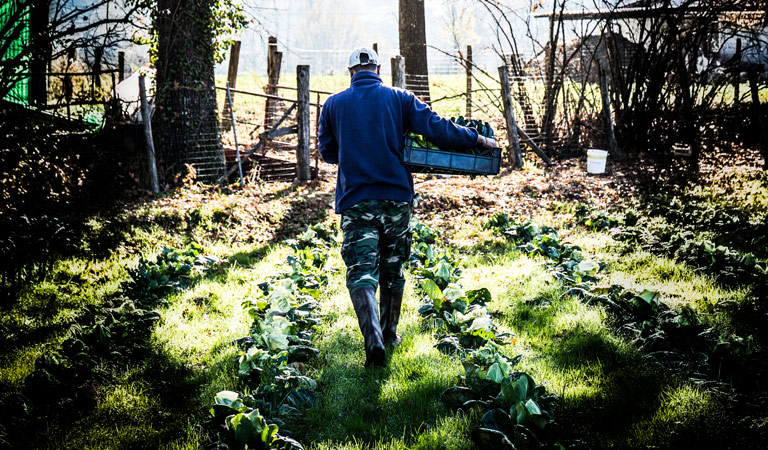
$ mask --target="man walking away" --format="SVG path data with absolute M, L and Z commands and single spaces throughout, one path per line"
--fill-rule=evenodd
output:
M 441 148 L 496 147 L 496 142 L 478 134 L 476 130 L 460 126 L 440 117 L 410 92 L 385 86 L 382 82 L 377 53 L 370 49 L 358 48 L 349 57 L 350 88 L 329 97 L 322 109 L 319 127 L 319 150 L 324 161 L 338 165 L 335 210 L 341 217 L 343 240 L 341 253 L 347 269 L 346 283 L 365 343 L 366 367 L 385 365 L 385 348 L 397 345 L 401 341 L 397 331 L 405 282 L 402 265 L 409 258 L 411 243 L 410 217 L 414 192 L 412 175 L 403 161 L 404 135 L 408 130 L 422 135 Z M 380 305 L 377 309 L 375 294 L 380 284 Z

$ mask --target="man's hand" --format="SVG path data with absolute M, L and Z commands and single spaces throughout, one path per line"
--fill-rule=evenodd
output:
M 477 146 L 481 148 L 493 148 L 498 147 L 498 143 L 494 140 L 478 134 Z

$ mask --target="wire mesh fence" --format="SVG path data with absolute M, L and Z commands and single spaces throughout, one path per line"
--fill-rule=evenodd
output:
M 249 90 L 231 89 L 232 102 L 230 111 L 226 88 L 221 87 L 217 88 L 217 104 L 221 112 L 220 131 L 227 163 L 231 167 L 237 164 L 238 153 L 245 162 L 243 166 L 244 175 L 253 179 L 281 179 L 292 178 L 295 174 L 296 154 L 298 142 L 297 131 L 297 88 L 288 83 L 278 86 L 262 85 L 260 89 Z M 319 162 L 319 154 L 317 150 L 317 126 L 323 101 L 332 92 L 312 89 L 310 93 L 310 156 L 316 173 Z M 239 145 L 235 148 L 235 137 Z
M 539 147 L 547 140 L 547 149 L 584 146 L 603 140 L 602 130 L 600 93 L 597 83 L 576 77 L 550 81 L 534 67 L 532 73 L 521 76 L 510 76 L 512 103 L 518 127 Z M 296 125 L 296 111 L 292 110 L 278 127 L 280 131 L 273 137 L 265 136 L 296 101 L 295 81 L 290 70 L 284 70 L 279 85 L 268 85 L 267 77 L 250 72 L 239 74 L 238 89 L 231 91 L 235 127 L 231 127 L 223 80 L 219 80 L 217 92 L 217 109 L 220 113 L 219 132 L 229 166 L 235 163 L 234 132 L 245 155 L 255 150 L 262 159 L 254 158 L 245 169 L 252 177 L 259 175 L 264 158 L 278 159 L 287 164 L 295 164 L 296 134 L 290 129 Z M 406 74 L 406 87 L 418 96 L 430 96 L 433 108 L 445 118 L 462 115 L 492 123 L 501 144 L 506 144 L 507 138 L 498 71 L 502 59 L 490 51 L 482 50 L 473 55 L 471 83 L 467 83 L 467 63 L 458 52 L 433 52 L 429 76 Z M 311 153 L 315 167 L 319 157 L 317 150 L 317 124 L 322 104 L 331 92 L 337 92 L 349 86 L 349 74 L 332 73 L 331 67 L 346 67 L 348 54 L 345 50 L 323 51 L 306 51 L 291 49 L 302 54 L 305 62 L 312 63 L 311 122 Z M 385 61 L 397 53 L 385 51 L 379 51 L 383 82 L 390 84 L 392 67 Z M 551 117 L 548 133 L 545 121 L 549 110 Z
M 167 97 L 162 101 L 163 109 L 156 113 L 153 120 L 153 128 L 158 131 L 155 138 L 165 177 L 172 175 L 179 176 L 193 169 L 198 179 L 205 182 L 216 182 L 224 173 L 226 165 L 221 137 L 221 131 L 215 92 L 180 86 L 166 93 Z

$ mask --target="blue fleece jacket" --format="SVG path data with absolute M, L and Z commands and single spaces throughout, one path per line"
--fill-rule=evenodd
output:
M 319 150 L 324 161 L 338 165 L 335 210 L 340 213 L 362 200 L 377 199 L 410 202 L 414 194 L 412 174 L 403 161 L 404 137 L 405 131 L 412 131 L 422 135 L 441 148 L 469 148 L 476 144 L 478 137 L 476 130 L 460 126 L 440 117 L 410 92 L 383 85 L 380 77 L 372 72 L 360 72 L 352 76 L 351 87 L 328 98 L 322 109 L 318 132 Z

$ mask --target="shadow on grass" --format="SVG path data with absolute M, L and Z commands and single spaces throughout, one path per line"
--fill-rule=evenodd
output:
M 248 266 L 256 264 L 266 257 L 275 246 L 271 244 L 266 244 L 268 245 L 252 249 L 254 250 L 236 252 L 226 256 L 225 259 L 230 263 L 235 263 L 244 266 Z
M 469 268 L 484 265 L 495 261 L 506 256 L 513 256 L 519 252 L 516 245 L 508 240 L 504 239 L 489 239 L 483 240 L 472 246 L 461 249 L 461 253 L 465 256 L 462 262 L 464 267 Z
M 419 324 L 408 324 L 402 328 L 403 342 L 388 354 L 388 366 L 380 369 L 363 369 L 363 344 L 353 317 L 345 315 L 336 318 L 334 322 L 339 329 L 330 331 L 320 343 L 321 355 L 318 364 L 318 403 L 307 412 L 307 422 L 297 429 L 300 442 L 320 448 L 369 448 L 377 444 L 384 448 L 409 448 L 424 435 L 429 434 L 433 440 L 442 437 L 445 432 L 463 443 L 457 449 L 470 446 L 468 439 L 471 424 L 467 420 L 454 418 L 458 412 L 448 410 L 440 399 L 440 394 L 448 387 L 456 385 L 461 368 L 456 361 L 452 361 L 432 348 L 432 341 L 419 334 Z M 463 424 L 461 429 L 445 429 L 458 423 Z M 423 444 L 424 448 L 434 448 L 430 445 Z
M 294 195 L 290 202 L 288 207 L 283 216 L 277 229 L 274 234 L 273 242 L 278 243 L 288 238 L 294 237 L 308 226 L 323 222 L 327 219 L 328 215 L 329 205 L 333 203 L 334 193 L 320 193 L 308 192 Z M 290 188 L 285 191 L 290 193 Z
M 222 357 L 207 368 L 190 366 L 188 362 L 171 355 L 161 342 L 153 338 L 154 323 L 160 315 L 149 310 L 165 303 L 168 296 L 161 295 L 132 302 L 128 298 L 139 298 L 128 282 L 115 283 L 115 291 L 105 296 L 88 289 L 88 285 L 75 286 L 83 290 L 63 299 L 54 295 L 44 300 L 31 296 L 33 304 L 15 313 L 14 323 L 4 323 L 4 328 L 12 332 L 6 336 L 2 354 L 3 371 L 2 402 L 4 406 L 0 412 L 0 446 L 6 441 L 11 448 L 159 448 L 176 440 L 196 442 L 193 426 L 206 420 L 207 412 L 199 409 L 201 386 L 210 386 L 213 378 L 226 380 L 216 385 L 226 385 L 232 374 L 231 354 Z M 217 267 L 203 276 L 189 280 L 184 289 L 192 289 L 201 282 L 226 278 L 228 270 L 240 264 L 256 264 L 269 253 L 269 246 L 249 252 L 238 252 L 224 259 L 231 264 Z M 212 348 L 212 355 L 226 355 L 228 345 Z M 42 326 L 29 326 L 29 321 L 43 323 L 50 315 L 58 319 Z
M 555 291 L 541 295 L 532 301 L 521 301 L 512 306 L 507 320 L 518 336 L 537 353 L 535 360 L 530 363 L 554 392 L 561 397 L 556 415 L 559 426 L 557 433 L 561 442 L 579 443 L 585 448 L 760 448 L 766 433 L 755 429 L 751 421 L 747 421 L 726 393 L 707 389 L 706 385 L 687 378 L 684 374 L 641 352 L 627 338 L 604 327 L 595 310 L 580 304 L 574 299 L 560 299 Z
M 202 411 L 197 410 L 195 402 L 205 375 L 188 367 L 184 362 L 172 357 L 152 340 L 149 328 L 144 328 L 143 336 L 120 336 L 115 334 L 118 328 L 101 328 L 97 325 L 98 336 L 93 334 L 81 334 L 66 341 L 62 350 L 46 352 L 32 375 L 27 378 L 22 389 L 5 397 L 14 407 L 3 408 L 0 420 L 5 432 L 5 439 L 12 448 L 52 449 L 57 448 L 106 448 L 113 449 L 158 448 L 169 442 L 184 438 L 188 431 L 189 423 L 202 419 Z
M 205 373 L 193 369 L 157 348 L 150 348 L 142 358 L 133 360 L 128 364 L 118 364 L 110 369 L 115 372 L 101 384 L 93 384 L 93 398 L 74 406 L 51 408 L 45 417 L 50 429 L 42 430 L 37 427 L 40 411 L 35 410 L 35 421 L 31 421 L 20 430 L 19 448 L 52 449 L 64 448 L 69 449 L 98 448 L 117 449 L 162 448 L 172 442 L 185 442 L 192 445 L 199 444 L 194 436 L 190 436 L 190 426 L 204 421 L 208 413 L 199 408 L 198 399 L 200 388 L 209 378 Z

